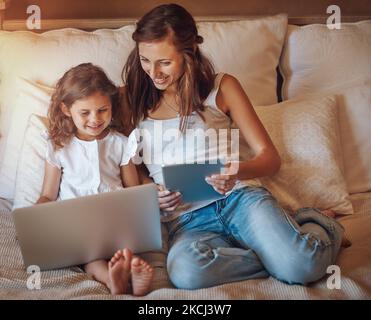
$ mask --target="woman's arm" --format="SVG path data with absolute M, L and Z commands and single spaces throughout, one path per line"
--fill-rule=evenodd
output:
M 221 83 L 219 100 L 224 109 L 223 111 L 230 114 L 230 116 L 237 125 L 243 137 L 252 149 L 255 155 L 253 159 L 241 162 L 238 175 L 238 179 L 248 179 L 265 176 L 269 176 L 275 174 L 280 168 L 281 163 L 279 155 L 273 143 L 263 125 L 257 115 L 249 99 L 237 79 L 229 75 L 225 75 Z
M 235 166 L 231 165 L 230 174 L 224 176 L 220 175 L 216 175 L 212 178 L 208 179 L 208 182 L 221 191 L 224 190 L 228 191 L 232 188 L 236 179 L 244 180 L 253 178 L 273 175 L 279 170 L 281 163 L 280 157 L 268 134 L 257 115 L 249 99 L 237 79 L 227 74 L 223 76 L 217 98 L 217 105 L 224 113 L 229 114 L 231 118 L 237 125 L 242 135 L 254 153 L 254 157 L 252 159 L 240 162 Z
M 61 173 L 61 169 L 57 168 L 59 167 L 52 166 L 49 162 L 45 161 L 45 173 L 43 183 L 42 192 L 40 197 L 37 201 L 36 204 L 37 204 L 48 202 L 57 200 L 60 185 Z

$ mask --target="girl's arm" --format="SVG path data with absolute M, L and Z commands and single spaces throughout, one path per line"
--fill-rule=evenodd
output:
M 138 173 L 136 169 L 136 167 L 130 159 L 127 165 L 122 165 L 120 168 L 121 179 L 124 187 L 127 187 L 136 186 L 140 184 Z
M 58 167 L 52 166 L 49 162 L 45 161 L 45 173 L 43 183 L 42 192 L 40 197 L 37 201 L 36 204 L 44 203 L 46 202 L 55 201 L 57 198 L 59 190 L 60 184 L 61 175 L 61 171 Z
M 208 179 L 208 182 L 213 185 L 216 189 L 228 191 L 233 187 L 234 183 L 237 179 L 242 180 L 273 175 L 279 170 L 281 163 L 280 157 L 268 134 L 257 115 L 249 99 L 237 79 L 227 74 L 223 76 L 217 98 L 217 105 L 224 113 L 229 114 L 231 118 L 237 125 L 243 137 L 253 151 L 255 156 L 250 160 L 239 162 L 236 167 L 231 166 L 230 175 L 217 175 L 213 178 Z
M 149 176 L 148 170 L 147 169 L 144 164 L 141 164 L 136 166 L 138 172 L 139 178 L 141 184 L 146 184 L 153 183 L 153 181 Z

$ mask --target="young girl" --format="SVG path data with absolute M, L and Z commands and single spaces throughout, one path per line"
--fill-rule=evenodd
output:
M 50 122 L 49 133 L 50 139 L 48 144 L 42 193 L 37 203 L 61 200 L 116 190 L 125 187 L 135 186 L 139 184 L 138 178 L 135 166 L 130 159 L 135 153 L 137 148 L 135 139 L 127 137 L 111 128 L 112 115 L 118 115 L 120 99 L 118 90 L 105 74 L 102 69 L 89 63 L 85 63 L 77 66 L 66 72 L 58 82 L 51 103 L 48 116 Z M 133 257 L 129 249 L 124 249 L 116 252 L 110 261 L 100 260 L 88 263 L 84 267 L 85 271 L 98 281 L 106 285 L 113 295 L 126 293 L 130 276 L 131 276 L 133 295 L 144 295 L 148 292 L 153 274 L 153 269 L 143 260 L 137 257 Z
M 215 74 L 212 65 L 198 48 L 203 39 L 198 33 L 194 19 L 183 7 L 175 4 L 157 6 L 141 18 L 132 37 L 136 43 L 123 71 L 123 80 L 127 85 L 124 90 L 133 125 L 150 133 L 142 136 L 142 144 L 150 149 L 152 155 L 158 155 L 145 163 L 150 175 L 159 186 L 159 201 L 169 233 L 170 248 L 167 263 L 169 277 L 177 288 L 195 289 L 270 275 L 288 283 L 306 284 L 319 279 L 326 274 L 327 267 L 335 262 L 340 246 L 343 230 L 342 226 L 333 219 L 312 208 L 301 209 L 292 217 L 281 208 L 270 192 L 261 186 L 258 177 L 272 175 L 280 169 L 280 158 L 271 140 L 256 114 L 248 98 L 237 79 L 230 75 L 221 73 Z M 161 168 L 162 162 L 155 159 L 169 159 L 186 145 L 187 139 L 195 139 L 189 135 L 190 129 L 214 130 L 225 129 L 230 134 L 231 128 L 238 128 L 241 136 L 239 162 L 229 163 L 226 174 L 215 174 L 207 179 L 208 183 L 226 197 L 215 201 L 205 201 L 189 208 L 181 206 L 181 195 L 164 189 Z M 150 138 L 155 136 L 154 131 L 158 126 L 164 130 L 181 130 L 181 139 L 170 140 L 165 131 L 161 140 Z M 194 162 L 205 156 L 210 150 L 191 143 Z M 188 147 L 187 161 L 193 157 Z

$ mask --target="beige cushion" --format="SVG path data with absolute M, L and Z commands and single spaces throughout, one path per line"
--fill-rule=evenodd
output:
M 339 103 L 340 114 L 339 119 L 343 149 L 344 167 L 346 180 L 349 193 L 364 192 L 371 189 L 371 166 L 369 161 L 371 152 L 371 128 L 369 121 L 371 114 L 371 20 L 355 23 L 342 23 L 340 30 L 329 30 L 325 25 L 289 26 L 280 64 L 280 69 L 284 79 L 282 94 L 284 100 L 294 98 L 303 97 L 307 95 L 330 94 L 336 94 L 340 96 Z
M 289 100 L 278 104 L 256 108 L 257 113 L 281 155 L 282 163 L 280 171 L 273 177 L 261 179 L 264 186 L 268 188 L 283 206 L 296 210 L 303 207 L 315 207 L 321 209 L 331 209 L 340 214 L 353 214 L 353 209 L 349 200 L 345 182 L 342 172 L 342 160 L 338 126 L 338 113 L 335 97 L 326 97 L 307 100 Z
M 18 165 L 15 187 L 14 205 L 13 208 L 16 208 L 30 206 L 36 203 L 41 194 L 43 181 L 45 170 L 45 160 L 47 144 L 47 118 L 32 114 L 29 119 L 25 134 L 25 138 L 21 150 Z
M 26 129 L 29 119 L 32 114 L 35 114 L 46 117 L 52 91 L 52 88 L 33 83 L 23 79 L 16 79 L 20 89 L 18 95 L 15 100 L 13 113 L 9 123 L 9 134 L 5 144 L 3 160 L 0 169 L 0 190 L 2 190 L 2 196 L 6 198 L 13 198 L 12 194 L 14 188 L 16 173 L 19 157 L 21 152 Z
M 250 99 L 253 105 L 269 105 L 277 102 L 276 88 L 277 82 L 277 76 L 276 69 L 278 65 L 287 28 L 287 15 L 278 15 L 270 17 L 259 19 L 243 21 L 225 22 L 206 22 L 198 24 L 199 32 L 204 38 L 204 42 L 200 47 L 212 61 L 217 72 L 229 73 L 237 77 Z

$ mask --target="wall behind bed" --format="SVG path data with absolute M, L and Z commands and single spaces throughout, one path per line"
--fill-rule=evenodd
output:
M 224 16 L 254 16 L 275 14 L 284 12 L 289 14 L 289 23 L 297 24 L 320 23 L 325 23 L 328 16 L 326 12 L 327 7 L 334 4 L 338 5 L 341 10 L 343 22 L 350 21 L 368 19 L 371 17 L 371 4 L 370 0 L 294 0 L 187 0 L 179 1 L 139 0 L 134 1 L 126 0 L 66 0 L 62 1 L 58 0 L 11 0 L 5 14 L 4 29 L 15 29 L 15 20 L 23 20 L 27 18 L 27 7 L 31 5 L 38 5 L 41 9 L 42 19 L 117 19 L 121 18 L 132 19 L 139 17 L 155 6 L 164 3 L 173 2 L 178 3 L 184 6 L 194 15 L 198 17 Z

